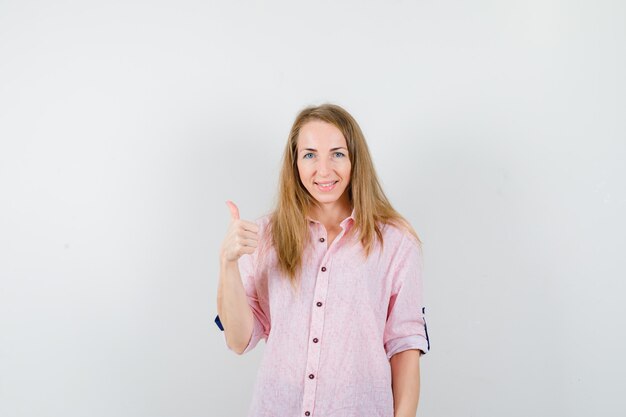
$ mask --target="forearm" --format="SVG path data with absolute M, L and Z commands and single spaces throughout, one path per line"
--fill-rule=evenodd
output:
M 236 261 L 232 262 L 228 262 L 220 260 L 220 275 L 218 287 L 217 308 L 219 317 L 223 325 L 227 344 L 229 348 L 237 353 L 242 353 L 251 338 L 253 326 L 253 318 L 252 311 L 248 303 L 244 287 L 240 275 L 239 269 Z
M 415 417 L 418 405 L 420 389 L 420 372 L 419 361 L 421 354 L 420 350 L 411 349 L 398 353 L 391 357 L 392 384 L 392 388 L 394 400 L 394 417 Z

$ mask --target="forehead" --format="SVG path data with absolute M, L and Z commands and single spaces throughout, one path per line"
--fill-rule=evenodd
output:
M 300 129 L 298 137 L 298 148 L 306 148 L 308 147 L 318 149 L 322 148 L 347 147 L 346 140 L 341 131 L 335 126 L 333 124 L 318 120 L 313 120 L 305 123 Z

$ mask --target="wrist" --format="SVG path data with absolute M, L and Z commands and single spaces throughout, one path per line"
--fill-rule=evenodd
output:
M 224 257 L 220 257 L 220 266 L 225 269 L 230 269 L 237 266 L 238 264 L 237 260 L 228 260 Z

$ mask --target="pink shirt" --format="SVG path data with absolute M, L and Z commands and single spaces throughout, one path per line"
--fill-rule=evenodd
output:
M 354 223 L 354 212 L 341 222 L 341 231 L 327 248 L 327 229 L 319 222 L 308 218 L 313 246 L 303 256 L 302 282 L 299 296 L 293 295 L 290 282 L 276 268 L 276 252 L 273 248 L 259 260 L 258 251 L 241 256 L 238 262 L 241 276 L 254 317 L 254 326 L 251 339 L 244 353 L 254 348 L 261 338 L 267 341 L 259 369 L 248 417 L 294 417 L 301 416 L 338 417 L 394 417 L 390 359 L 394 354 L 409 349 L 418 349 L 427 354 L 430 348 L 422 301 L 421 252 L 414 236 L 393 226 L 383 226 L 384 250 L 377 241 L 366 262 L 361 259 L 362 248 L 356 234 L 344 236 Z M 261 236 L 269 221 L 269 214 L 255 220 Z M 221 324 L 216 316 L 216 322 L 221 329 Z

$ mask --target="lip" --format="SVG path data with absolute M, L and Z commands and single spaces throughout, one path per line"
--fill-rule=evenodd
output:
M 317 183 L 315 183 L 317 186 L 319 191 L 324 193 L 329 192 L 331 192 L 335 188 L 338 181 L 334 181 L 332 185 L 331 186 L 327 188 L 323 188 L 322 186 Z
M 333 182 L 335 183 L 339 181 L 337 180 L 333 180 L 335 181 L 329 181 L 323 183 Z M 320 185 L 320 183 L 318 182 L 313 182 L 317 185 Z

